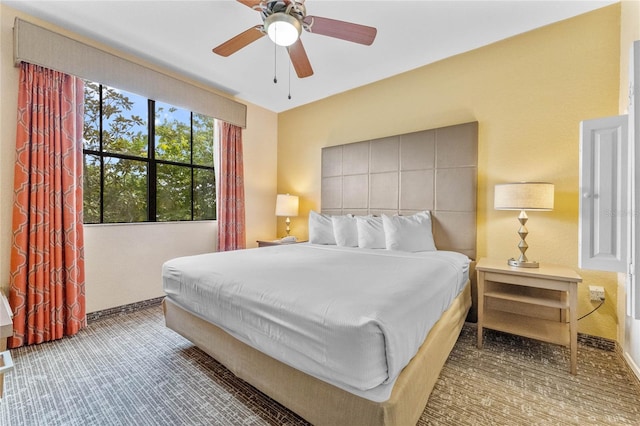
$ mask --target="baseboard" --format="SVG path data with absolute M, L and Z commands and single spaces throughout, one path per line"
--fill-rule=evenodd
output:
M 598 336 L 591 335 L 582 333 L 578 333 L 578 343 L 583 345 L 588 346 L 607 351 L 615 351 L 618 345 L 616 341 Z
M 617 351 L 619 355 L 623 362 L 631 373 L 630 375 L 635 378 L 635 382 L 640 389 L 640 368 L 631 357 L 628 353 L 621 348 L 620 345 L 617 345 Z
M 159 306 L 164 298 L 164 296 L 156 298 L 133 303 L 93 312 L 86 315 L 87 323 L 101 319 L 106 317 L 110 317 L 116 315 L 121 315 L 133 312 L 142 309 L 158 305 Z

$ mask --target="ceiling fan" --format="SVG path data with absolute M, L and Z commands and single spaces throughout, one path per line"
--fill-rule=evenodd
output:
M 248 29 L 214 48 L 212 52 L 226 57 L 266 35 L 277 44 L 287 48 L 293 66 L 299 78 L 305 78 L 314 74 L 300 37 L 303 28 L 307 32 L 328 36 L 365 45 L 372 45 L 377 33 L 376 28 L 343 21 L 320 17 L 307 15 L 303 0 L 236 0 L 239 2 L 259 12 L 264 23 Z

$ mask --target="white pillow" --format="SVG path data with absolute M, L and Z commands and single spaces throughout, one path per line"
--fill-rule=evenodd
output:
M 336 241 L 334 236 L 333 227 L 331 216 L 320 214 L 312 210 L 309 215 L 309 242 L 315 244 L 335 245 Z
M 358 247 L 358 231 L 356 223 L 356 218 L 351 215 L 346 215 L 344 216 L 332 216 L 333 230 L 336 243 L 339 246 L 354 247 Z
M 381 249 L 386 248 L 385 235 L 382 217 L 364 216 L 356 216 L 357 233 L 358 241 L 358 247 L 362 248 Z
M 431 217 L 429 210 L 409 216 L 382 216 L 385 235 L 386 249 L 391 250 L 412 252 L 425 251 L 433 251 L 437 250 L 433 241 Z

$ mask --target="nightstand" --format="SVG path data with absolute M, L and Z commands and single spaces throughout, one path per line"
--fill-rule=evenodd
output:
M 481 259 L 476 266 L 478 277 L 477 289 L 478 293 L 477 347 L 481 350 L 483 341 L 483 329 L 488 328 L 556 344 L 570 347 L 570 374 L 577 374 L 577 285 L 583 280 L 575 271 L 567 267 L 543 263 L 537 268 L 521 268 L 509 266 L 506 260 Z
M 295 244 L 307 242 L 306 240 L 304 241 L 285 242 L 281 242 L 281 240 L 257 240 L 258 247 L 278 246 L 281 245 Z

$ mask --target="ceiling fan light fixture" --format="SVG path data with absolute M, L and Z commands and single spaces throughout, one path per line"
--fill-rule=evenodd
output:
M 300 21 L 294 17 L 288 14 L 281 12 L 274 13 L 267 17 L 264 22 L 265 29 L 270 39 L 279 46 L 289 46 L 297 41 L 301 33 L 302 27 Z

